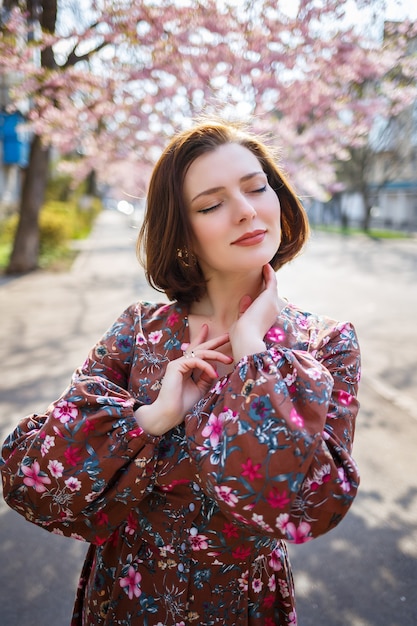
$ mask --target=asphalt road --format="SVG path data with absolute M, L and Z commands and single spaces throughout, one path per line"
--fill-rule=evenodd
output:
M 417 241 L 376 241 L 363 237 L 347 238 L 322 234 L 314 235 L 305 253 L 278 273 L 280 294 L 308 309 L 354 322 L 359 335 L 363 356 L 363 378 L 360 395 L 361 405 L 354 450 L 363 477 L 359 494 L 345 521 L 328 535 L 301 546 L 290 546 L 298 601 L 299 626 L 417 626 L 417 370 Z M 136 262 L 134 251 L 135 232 L 129 227 L 126 216 L 105 211 L 69 274 L 38 273 L 13 280 L 0 279 L 0 342 L 2 353 L 0 377 L 0 433 L 2 441 L 22 415 L 41 410 L 65 388 L 72 371 L 84 358 L 88 350 L 121 311 L 136 299 L 155 299 Z M 68 626 L 78 577 L 86 547 L 82 543 L 49 534 L 24 520 L 0 501 L 0 626 Z

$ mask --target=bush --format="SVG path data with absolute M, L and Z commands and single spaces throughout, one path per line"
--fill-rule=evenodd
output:
M 60 201 L 47 201 L 42 208 L 39 219 L 40 235 L 40 249 L 39 266 L 44 267 L 49 266 L 60 258 L 67 259 L 73 258 L 70 253 L 70 244 L 72 239 L 81 239 L 87 237 L 97 215 L 101 209 L 101 201 L 96 198 L 88 198 L 88 202 L 81 203 L 74 200 L 66 202 Z M 0 223 L 0 245 L 6 251 L 11 249 L 18 223 L 18 215 L 15 214 L 7 218 Z M 5 267 L 7 263 L 0 254 L 1 267 Z

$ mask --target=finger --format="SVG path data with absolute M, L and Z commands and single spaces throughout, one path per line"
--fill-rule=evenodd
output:
M 263 274 L 266 288 L 276 286 L 277 282 L 277 278 L 275 272 L 270 264 L 267 264 L 263 266 Z
M 249 308 L 253 301 L 251 297 L 252 296 L 246 295 L 241 298 L 241 299 L 239 303 L 239 316 L 243 315 L 248 308 Z
M 233 361 L 232 357 L 216 350 L 212 350 L 206 349 L 204 350 L 198 349 L 198 351 L 190 352 L 184 358 L 185 363 L 187 363 L 190 368 L 196 367 L 195 363 L 199 362 L 204 363 L 207 361 L 218 361 L 227 364 L 231 363 Z

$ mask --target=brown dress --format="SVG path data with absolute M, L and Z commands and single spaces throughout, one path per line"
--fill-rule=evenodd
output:
M 141 404 L 155 401 L 168 361 L 181 356 L 181 344 L 189 339 L 187 311 L 177 303 L 165 304 L 138 303 L 126 310 L 97 344 L 60 399 L 53 403 L 44 414 L 26 417 L 4 443 L 1 467 L 6 502 L 30 521 L 50 531 L 91 543 L 82 573 L 71 626 L 152 626 L 213 625 L 266 626 L 296 624 L 293 583 L 284 542 L 305 542 L 334 528 L 343 518 L 355 497 L 359 479 L 351 454 L 360 370 L 359 348 L 353 326 L 303 312 L 291 304 L 283 310 L 266 336 L 266 351 L 245 357 L 235 366 L 232 373 L 220 379 L 178 426 L 161 437 L 153 437 L 140 430 L 132 412 Z

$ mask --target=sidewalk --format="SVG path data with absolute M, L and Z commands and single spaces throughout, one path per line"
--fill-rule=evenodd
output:
M 64 389 L 73 370 L 82 363 L 88 351 L 123 310 L 133 302 L 139 299 L 164 298 L 148 286 L 135 253 L 136 231 L 129 226 L 126 216 L 114 211 L 104 211 L 99 217 L 89 239 L 82 243 L 82 249 L 69 272 L 59 273 L 39 271 L 17 278 L 4 277 L 0 283 L 0 340 L 3 356 L 0 368 L 0 388 L 2 409 L 0 419 L 0 434 L 7 433 L 24 413 L 41 410 Z

